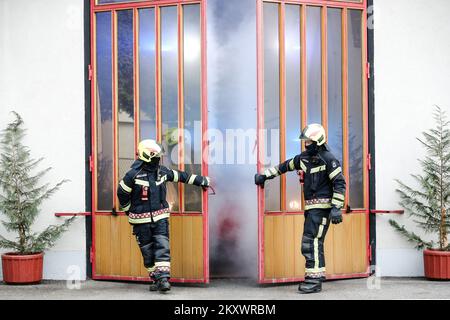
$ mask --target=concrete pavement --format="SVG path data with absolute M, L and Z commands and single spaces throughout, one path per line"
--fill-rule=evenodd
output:
M 101 299 L 108 300 L 140 300 L 144 299 L 181 300 L 310 300 L 323 299 L 352 300 L 361 299 L 365 300 L 394 299 L 450 299 L 450 282 L 440 282 L 417 278 L 378 278 L 372 277 L 367 279 L 359 279 L 332 281 L 325 282 L 323 286 L 323 292 L 318 294 L 304 295 L 297 293 L 297 284 L 277 285 L 258 285 L 255 280 L 247 279 L 213 279 L 209 285 L 185 285 L 175 284 L 171 292 L 163 295 L 156 292 L 148 292 L 148 284 L 138 283 L 95 281 L 90 280 L 80 283 L 80 289 L 69 289 L 65 281 L 44 281 L 41 285 L 21 286 L 11 286 L 0 283 L 0 299 L 5 300 L 16 299 L 25 300 L 46 299 L 69 300 L 67 299 L 82 300 L 86 299 L 93 300 Z

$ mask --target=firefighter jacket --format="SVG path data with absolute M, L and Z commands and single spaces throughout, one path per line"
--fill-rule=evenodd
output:
M 126 212 L 130 223 L 137 224 L 155 222 L 161 219 L 169 217 L 169 205 L 166 199 L 166 182 L 180 182 L 193 185 L 206 187 L 209 186 L 209 179 L 202 176 L 171 169 L 161 165 L 151 166 L 141 160 L 136 160 L 120 182 L 117 190 L 117 194 L 120 205 L 120 210 Z
M 268 169 L 263 173 L 267 179 L 272 179 L 289 171 L 298 170 L 304 184 L 303 188 L 305 201 L 305 210 L 318 209 L 326 209 L 334 207 L 341 209 L 344 205 L 345 198 L 346 184 L 339 161 L 334 156 L 329 150 L 327 146 L 321 147 L 316 155 L 312 156 L 305 152 L 274 167 Z

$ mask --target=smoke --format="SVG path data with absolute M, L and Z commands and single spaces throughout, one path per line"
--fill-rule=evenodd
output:
M 256 97 L 256 1 L 250 0 L 209 0 L 208 5 L 208 94 L 209 128 L 220 131 L 225 137 L 227 129 L 242 130 L 255 129 L 257 124 Z M 217 195 L 209 197 L 211 274 L 214 277 L 257 277 L 257 195 L 253 177 L 256 172 L 256 165 L 250 161 L 240 164 L 235 163 L 213 164 L 209 165 L 209 174 L 212 178 Z M 255 140 L 245 142 L 227 141 L 227 146 L 234 146 L 233 152 L 244 149 L 246 154 L 253 153 Z

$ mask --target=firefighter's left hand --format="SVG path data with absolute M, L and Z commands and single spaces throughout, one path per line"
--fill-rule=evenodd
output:
M 261 174 L 255 174 L 254 181 L 255 179 L 255 184 L 263 188 L 264 188 L 264 185 L 266 180 L 266 176 Z
M 203 179 L 202 186 L 201 184 L 202 189 L 206 191 L 210 186 L 211 185 L 211 181 L 209 177 L 205 176 Z
M 334 206 L 331 210 L 331 222 L 334 224 L 339 224 L 343 222 L 342 214 L 341 210 L 335 207 Z

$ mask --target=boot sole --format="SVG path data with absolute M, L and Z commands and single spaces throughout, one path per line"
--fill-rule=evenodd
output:
M 171 290 L 171 286 L 164 288 L 158 288 L 159 292 L 161 293 L 165 293 Z
M 321 289 L 316 289 L 314 290 L 299 290 L 299 293 L 304 294 L 318 293 L 322 291 Z

